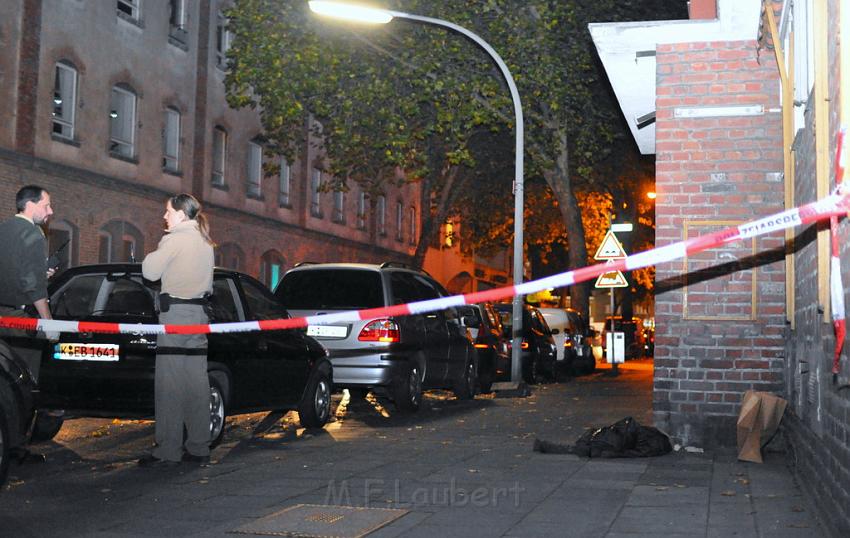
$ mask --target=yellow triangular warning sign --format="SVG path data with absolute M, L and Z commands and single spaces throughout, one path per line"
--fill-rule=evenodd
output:
M 609 230 L 605 236 L 602 243 L 594 255 L 594 259 L 600 260 L 611 259 L 621 259 L 627 257 L 622 245 L 616 237 L 613 232 Z
M 624 276 L 620 271 L 615 271 L 613 272 L 605 273 L 599 276 L 594 287 L 599 288 L 629 287 L 627 286 L 629 285 Z

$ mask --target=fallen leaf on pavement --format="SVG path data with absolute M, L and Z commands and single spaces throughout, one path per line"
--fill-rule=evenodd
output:
M 725 490 L 727 491 L 722 491 L 721 494 L 723 496 L 736 496 L 736 492 L 731 490 Z

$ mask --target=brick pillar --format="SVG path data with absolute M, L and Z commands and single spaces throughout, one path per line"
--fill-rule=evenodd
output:
M 27 155 L 33 155 L 34 151 L 37 114 L 38 78 L 40 61 L 42 0 L 24 0 L 23 5 L 23 12 L 21 30 L 21 43 L 18 82 L 16 124 L 16 150 Z
M 783 207 L 781 120 L 778 103 L 779 83 L 773 55 L 758 57 L 755 41 L 737 42 L 686 43 L 657 47 L 656 149 L 657 227 L 656 245 L 662 246 L 780 211 Z M 780 393 L 783 388 L 783 331 L 785 324 L 783 235 L 775 235 L 739 242 L 657 267 L 654 417 L 656 424 L 682 443 L 698 446 L 730 445 L 735 443 L 735 423 L 743 393 L 749 388 Z
M 192 156 L 192 194 L 200 201 L 204 200 L 205 186 L 208 182 L 205 165 L 207 135 L 211 127 L 207 122 L 208 96 L 208 84 L 210 30 L 211 12 L 209 0 L 202 0 L 199 5 L 197 52 L 196 66 L 197 71 L 194 104 L 194 130 Z

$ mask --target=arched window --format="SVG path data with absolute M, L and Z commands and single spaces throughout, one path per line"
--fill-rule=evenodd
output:
M 283 270 L 285 266 L 285 261 L 281 254 L 275 250 L 270 250 L 262 255 L 261 260 L 259 279 L 262 282 L 272 290 L 274 290 L 279 282 L 283 274 Z
M 59 270 L 63 270 L 78 264 L 78 255 L 79 231 L 77 227 L 65 220 L 59 220 L 50 222 L 50 227 L 47 235 L 48 247 L 49 265 L 54 267 L 58 263 Z
M 215 253 L 215 265 L 221 267 L 241 271 L 244 257 L 244 254 L 241 248 L 235 243 L 225 243 L 216 248 Z
M 144 238 L 140 230 L 130 223 L 120 220 L 112 220 L 100 228 L 99 235 L 99 263 L 140 261 L 144 252 Z
M 75 113 L 77 97 L 78 75 L 77 69 L 69 62 L 64 60 L 57 63 L 55 67 L 55 76 L 52 109 L 52 134 L 61 138 L 70 140 L 74 140 L 75 118 Z

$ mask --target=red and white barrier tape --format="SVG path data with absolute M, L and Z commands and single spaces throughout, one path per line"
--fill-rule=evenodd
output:
M 601 263 L 514 286 L 510 286 L 437 299 L 366 310 L 356 310 L 298 318 L 196 325 L 131 324 L 0 317 L 0 326 L 17 329 L 75 333 L 198 334 L 247 332 L 301 328 L 311 325 L 327 325 L 381 317 L 408 315 L 436 311 L 455 306 L 507 299 L 519 295 L 526 295 L 546 289 L 567 286 L 587 281 L 609 272 L 638 269 L 683 258 L 689 255 L 732 242 L 848 214 L 850 210 L 850 195 L 836 193 L 818 201 L 740 225 L 643 252 L 609 263 Z
M 838 231 L 838 217 L 833 215 L 830 219 L 831 255 L 830 288 L 832 317 L 835 336 L 835 344 L 832 373 L 836 375 L 840 372 L 840 358 L 846 335 L 846 328 L 844 294 L 844 289 L 842 277 Z M 844 190 L 843 181 L 846 164 L 846 152 L 842 149 L 847 130 L 843 127 L 838 134 L 835 164 L 835 173 L 836 193 Z

